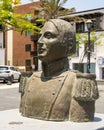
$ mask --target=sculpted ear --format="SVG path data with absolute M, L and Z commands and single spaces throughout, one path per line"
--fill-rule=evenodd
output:
M 76 53 L 76 42 L 75 33 L 71 32 L 72 33 L 67 34 L 66 39 L 64 39 L 64 43 L 66 44 L 67 42 L 67 52 L 68 56 L 69 56 Z

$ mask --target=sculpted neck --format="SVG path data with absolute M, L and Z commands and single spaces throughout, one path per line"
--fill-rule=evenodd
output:
M 42 68 L 44 76 L 47 77 L 52 76 L 56 74 L 69 69 L 69 65 L 68 58 L 64 58 L 62 59 L 48 63 L 49 62 L 42 62 Z

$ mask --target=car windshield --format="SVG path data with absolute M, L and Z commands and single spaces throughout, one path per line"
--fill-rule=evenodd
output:
M 8 70 L 8 67 L 6 67 L 0 66 L 0 70 Z

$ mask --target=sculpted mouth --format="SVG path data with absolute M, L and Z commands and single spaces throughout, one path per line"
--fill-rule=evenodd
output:
M 42 53 L 47 50 L 45 49 L 41 49 L 43 48 L 39 49 L 38 48 L 38 53 Z

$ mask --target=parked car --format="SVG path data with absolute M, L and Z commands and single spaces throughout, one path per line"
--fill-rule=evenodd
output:
M 13 66 L 2 65 L 2 67 L 0 64 L 0 80 L 4 80 L 2 81 L 11 83 L 15 80 L 17 80 L 19 82 L 20 81 L 21 73 L 22 72 L 20 72 Z

